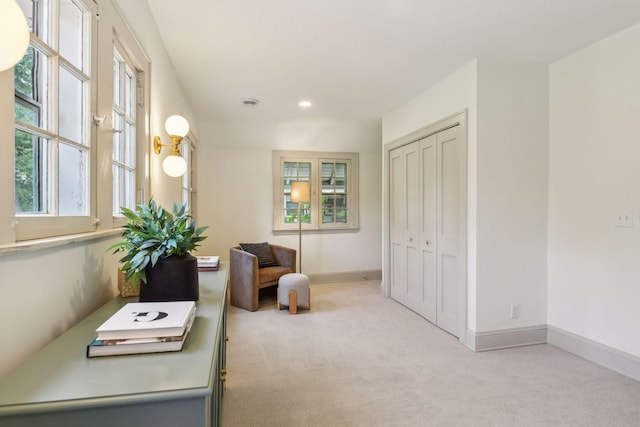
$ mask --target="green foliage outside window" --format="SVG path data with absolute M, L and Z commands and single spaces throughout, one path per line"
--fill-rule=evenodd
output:
M 37 141 L 38 137 L 16 129 L 15 136 L 15 192 L 16 212 L 31 212 L 35 211 L 34 200 L 34 166 L 35 162 L 34 155 L 34 145 Z M 14 68 L 14 78 L 15 90 L 29 98 L 34 99 L 35 88 L 33 71 L 34 69 L 35 53 L 33 48 L 29 48 L 26 55 Z M 16 96 L 15 113 L 16 120 L 35 125 L 39 125 L 39 109 L 28 104 L 19 102 Z
M 311 221 L 310 211 L 310 207 L 309 203 L 303 203 L 301 207 L 301 212 L 300 216 L 301 216 L 302 223 L 310 223 Z M 285 210 L 284 221 L 286 223 L 297 223 L 298 213 L 297 209 L 291 209 L 289 210 Z

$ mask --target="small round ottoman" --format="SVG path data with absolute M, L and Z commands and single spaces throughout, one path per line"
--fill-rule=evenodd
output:
M 307 308 L 310 309 L 310 283 L 309 279 L 306 275 L 299 273 L 290 273 L 284 275 L 279 278 L 278 286 L 277 309 L 281 310 L 281 305 L 288 306 L 290 314 L 296 314 L 298 306 L 306 305 Z

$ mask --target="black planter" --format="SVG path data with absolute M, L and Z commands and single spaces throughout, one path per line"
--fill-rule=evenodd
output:
M 173 256 L 160 258 L 153 267 L 147 267 L 146 271 L 147 283 L 141 283 L 139 301 L 144 302 L 187 301 L 197 301 L 199 298 L 199 288 L 197 264 L 197 259 L 189 254 L 184 256 Z

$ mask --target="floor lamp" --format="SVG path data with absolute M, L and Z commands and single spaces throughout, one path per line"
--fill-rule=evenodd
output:
M 295 182 L 292 182 L 291 189 L 291 202 L 298 204 L 298 212 L 297 219 L 299 227 L 299 248 L 298 252 L 299 256 L 299 273 L 302 273 L 302 263 L 301 240 L 301 227 L 302 223 L 301 212 L 301 207 L 302 203 L 308 203 L 310 199 L 309 183 L 306 181 L 299 181 Z

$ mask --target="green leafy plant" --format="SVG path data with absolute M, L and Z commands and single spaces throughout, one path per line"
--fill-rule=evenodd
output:
M 122 236 L 125 240 L 115 244 L 107 249 L 113 253 L 127 252 L 125 256 L 120 259 L 121 267 L 126 279 L 131 281 L 134 285 L 139 282 L 146 283 L 146 268 L 149 264 L 153 267 L 161 257 L 187 255 L 198 246 L 200 242 L 206 238 L 202 234 L 207 227 L 195 228 L 195 223 L 186 208 L 186 204 L 174 204 L 172 213 L 157 204 L 152 197 L 148 204 L 139 204 L 135 211 L 122 207 L 122 213 L 128 220 L 127 224 L 123 227 Z

